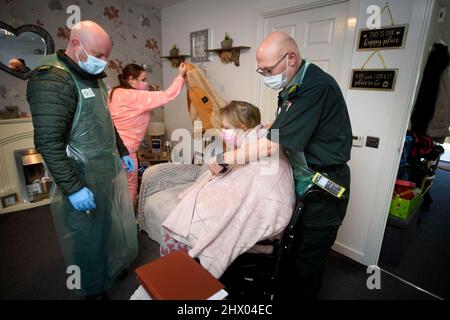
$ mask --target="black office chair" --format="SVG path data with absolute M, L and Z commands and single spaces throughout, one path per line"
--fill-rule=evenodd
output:
M 289 268 L 293 268 L 292 250 L 296 237 L 297 224 L 302 213 L 305 203 L 312 194 L 329 194 L 325 191 L 316 187 L 312 187 L 301 197 L 297 196 L 294 212 L 284 233 L 280 240 L 265 240 L 257 243 L 257 245 L 271 246 L 274 249 L 269 253 L 260 253 L 246 252 L 240 255 L 229 267 L 219 280 L 225 285 L 225 289 L 229 294 L 229 300 L 252 299 L 263 301 L 273 301 L 279 297 L 285 284 L 284 279 L 281 277 L 288 272 Z

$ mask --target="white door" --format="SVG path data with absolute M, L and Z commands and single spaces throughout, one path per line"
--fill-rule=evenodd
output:
M 287 33 L 296 40 L 302 57 L 317 65 L 330 74 L 337 80 L 342 89 L 346 86 L 340 81 L 341 77 L 340 73 L 341 69 L 346 35 L 348 15 L 349 2 L 338 4 L 281 15 L 265 18 L 264 23 L 264 37 L 271 32 L 276 31 L 282 31 Z M 274 119 L 277 106 L 277 101 L 278 91 L 267 88 L 261 80 L 259 103 L 261 109 L 263 124 Z

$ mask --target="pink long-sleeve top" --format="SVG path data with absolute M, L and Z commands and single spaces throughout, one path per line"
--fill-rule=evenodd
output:
M 184 78 L 178 75 L 167 90 L 163 91 L 147 91 L 130 89 L 118 88 L 114 91 L 112 99 L 109 104 L 109 107 L 113 121 L 125 145 L 131 154 L 137 151 L 145 135 L 150 119 L 150 111 L 163 105 L 171 101 L 177 97 L 181 90 L 184 84 Z

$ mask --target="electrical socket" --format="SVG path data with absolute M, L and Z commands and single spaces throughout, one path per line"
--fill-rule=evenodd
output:
M 363 145 L 363 143 L 364 137 L 359 135 L 353 135 L 352 138 L 352 146 L 357 147 L 362 147 Z

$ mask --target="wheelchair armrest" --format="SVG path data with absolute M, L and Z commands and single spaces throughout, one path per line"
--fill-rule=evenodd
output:
M 260 245 L 269 246 L 269 245 L 273 246 L 277 246 L 280 242 L 280 240 L 279 239 L 275 239 L 271 240 L 272 239 L 265 239 L 267 240 L 263 240 L 256 243 L 256 245 Z
M 340 198 L 339 198 L 335 196 L 323 189 L 315 185 L 314 185 L 305 192 L 304 193 L 301 197 L 299 196 L 297 196 L 296 203 L 296 207 L 299 201 L 300 202 L 305 203 L 311 195 L 316 194 L 320 194 L 337 199 L 342 199 L 346 197 L 344 196 Z
M 301 196 L 297 196 L 297 197 L 293 214 L 285 230 L 285 232 L 280 243 L 284 248 L 284 250 L 290 251 L 294 237 L 295 232 L 295 228 L 302 212 L 305 204 L 310 196 L 314 194 L 320 194 L 324 195 L 338 199 L 326 191 L 317 186 L 314 186 L 309 189 Z

